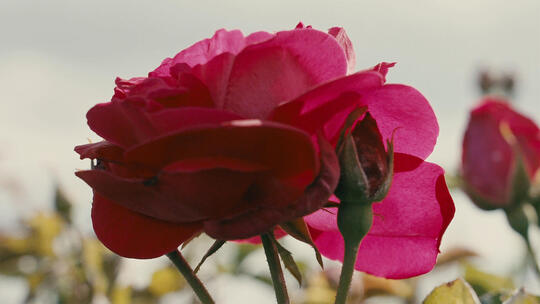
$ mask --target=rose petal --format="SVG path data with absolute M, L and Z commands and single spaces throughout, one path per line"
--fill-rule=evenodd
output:
M 192 67 L 200 64 L 204 64 L 213 58 L 223 53 L 227 53 L 236 54 L 248 45 L 258 43 L 269 39 L 274 35 L 264 32 L 257 32 L 252 34 L 247 37 L 244 37 L 240 30 L 236 30 L 228 31 L 224 29 L 221 29 L 216 32 L 212 38 L 206 39 L 198 42 L 177 54 L 174 58 L 166 58 L 159 67 L 152 72 L 150 72 L 148 76 L 165 77 L 169 76 L 169 69 L 176 64 L 181 63 L 185 63 Z
M 434 113 L 429 103 L 422 94 L 412 87 L 398 84 L 390 84 L 362 95 L 361 103 L 368 106 L 369 111 L 375 119 L 384 140 L 389 140 L 394 134 L 394 151 L 401 153 L 413 155 L 423 159 L 425 159 L 432 151 L 436 142 L 439 130 L 438 124 Z
M 129 102 L 123 102 L 113 102 L 95 105 L 87 114 L 88 124 L 99 135 L 111 142 L 122 147 L 130 147 L 150 140 L 160 135 L 172 132 L 207 124 L 219 124 L 228 121 L 241 119 L 241 117 L 231 112 L 216 109 L 193 107 L 171 108 L 148 113 L 144 108 Z
M 274 38 L 261 43 L 249 46 L 237 55 L 229 54 L 222 54 L 209 61 L 207 64 L 194 67 L 193 71 L 209 88 L 216 106 L 220 108 L 228 109 L 247 118 L 265 118 L 279 103 L 292 99 L 317 84 L 345 75 L 347 62 L 343 51 L 335 39 L 325 33 L 310 29 L 278 32 Z
M 315 181 L 305 189 L 297 187 L 300 191 L 295 193 L 286 183 L 259 184 L 252 196 L 252 204 L 259 208 L 249 209 L 235 217 L 214 220 L 204 222 L 204 231 L 212 237 L 219 239 L 233 240 L 251 237 L 269 231 L 275 225 L 295 219 L 316 211 L 326 203 L 337 185 L 339 178 L 339 167 L 337 157 L 334 152 L 332 146 L 321 137 L 319 137 L 319 144 L 321 152 L 321 171 Z
M 373 204 L 374 222 L 372 228 L 361 244 L 355 269 L 376 275 L 394 279 L 410 277 L 427 272 L 434 266 L 441 238 L 454 213 L 453 203 L 444 181 L 443 171 L 439 166 L 408 155 L 396 154 L 395 159 L 396 168 L 393 182 L 388 195 L 381 203 Z M 305 218 L 311 230 L 315 242 L 321 253 L 328 258 L 342 260 L 343 256 L 343 241 L 337 226 L 337 210 L 333 208 L 327 211 L 321 210 L 316 213 Z
M 80 155 L 80 159 L 84 159 L 86 158 L 93 159 L 97 159 L 109 161 L 118 161 L 123 159 L 123 155 L 124 151 L 122 148 L 107 141 L 101 141 L 101 142 L 82 145 L 76 146 L 74 150 Z
M 96 133 L 108 141 L 121 147 L 126 148 L 147 140 L 156 136 L 157 132 L 145 115 L 140 106 L 131 102 L 111 102 L 98 104 L 89 110 L 86 116 L 90 128 Z
M 158 257 L 174 250 L 182 243 L 201 230 L 201 224 L 173 224 L 153 219 L 133 212 L 95 193 L 92 208 L 92 220 L 94 230 L 99 240 L 108 248 L 121 256 L 131 258 L 146 259 Z
M 234 242 L 241 243 L 260 244 L 262 243 L 260 236 L 255 236 L 250 238 L 244 239 L 240 239 L 234 240 Z M 278 239 L 282 238 L 288 235 L 288 234 L 284 231 L 278 226 L 276 226 L 274 230 L 274 236 L 277 240 Z
M 355 68 L 356 60 L 355 52 L 352 43 L 346 33 L 344 29 L 340 27 L 333 27 L 328 30 L 329 34 L 335 37 L 345 53 L 347 61 L 347 69 L 349 74 L 353 73 Z
M 191 107 L 183 107 L 181 108 L 171 108 L 147 114 L 150 121 L 158 134 L 168 134 L 176 131 L 185 130 L 203 125 L 214 124 L 219 124 L 230 121 L 243 119 L 238 115 L 227 111 L 209 108 Z
M 275 109 L 270 118 L 271 120 L 295 126 L 311 134 L 313 134 L 323 126 L 327 126 L 324 129 L 326 137 L 334 144 L 337 142 L 337 138 L 345 120 L 353 108 L 358 107 L 361 97 L 368 92 L 381 87 L 384 82 L 381 74 L 377 72 L 369 71 L 360 72 L 328 82 L 313 89 L 292 101 L 282 105 Z
M 278 177 L 294 176 L 307 171 L 311 172 L 311 180 L 317 175 L 319 164 L 314 145 L 308 135 L 300 130 L 286 125 L 270 122 L 266 122 L 255 120 L 239 120 L 217 125 L 203 126 L 182 131 L 161 137 L 136 147 L 126 152 L 126 160 L 134 162 L 146 164 L 160 168 L 170 163 L 184 159 L 198 157 L 211 157 L 220 156 L 248 161 L 261 164 L 268 168 Z
M 165 221 L 176 223 L 194 222 L 211 218 L 227 216 L 245 209 L 248 203 L 245 198 L 247 192 L 260 174 L 257 169 L 249 166 L 237 166 L 232 162 L 217 164 L 217 160 L 213 160 L 212 164 L 213 168 L 208 169 L 206 165 L 201 169 L 194 171 L 194 164 L 189 165 L 187 170 L 179 170 L 179 165 L 172 167 L 153 178 L 147 179 L 120 177 L 104 170 L 96 170 L 79 171 L 75 174 L 101 195 L 132 211 Z M 234 169 L 217 167 L 220 165 L 224 166 L 235 166 Z

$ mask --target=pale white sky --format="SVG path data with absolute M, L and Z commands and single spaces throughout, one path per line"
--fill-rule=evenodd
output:
M 143 76 L 163 60 L 199 40 L 210 36 L 218 28 L 240 29 L 247 33 L 259 30 L 275 31 L 293 28 L 299 20 L 321 30 L 340 25 L 347 30 L 357 53 L 357 69 L 367 68 L 381 61 L 395 61 L 399 64 L 389 73 L 388 82 L 411 84 L 421 91 L 430 101 L 439 119 L 441 130 L 438 144 L 430 160 L 440 163 L 448 170 L 454 170 L 458 164 L 461 136 L 469 109 L 478 98 L 475 79 L 478 68 L 487 66 L 516 72 L 518 78 L 516 104 L 536 121 L 540 121 L 540 0 L 497 0 L 455 1 L 431 0 L 401 1 L 389 0 L 337 1 L 256 1 L 240 0 L 218 1 L 172 1 L 97 0 L 91 1 L 53 0 L 1 0 L 0 5 L 0 174 L 17 176 L 23 181 L 29 196 L 21 206 L 0 201 L 0 228 L 12 225 L 15 221 L 14 212 L 26 213 L 44 206 L 51 194 L 52 177 L 57 178 L 77 203 L 77 218 L 82 227 L 89 233 L 90 189 L 73 175 L 75 168 L 86 168 L 89 163 L 79 161 L 72 147 L 86 142 L 88 138 L 99 140 L 86 126 L 85 113 L 95 103 L 107 101 L 112 94 L 114 77 Z M 497 265 L 519 257 L 519 239 L 514 238 L 500 214 L 479 212 L 458 194 L 456 200 L 458 215 L 449 232 L 445 246 L 467 244 L 488 255 L 488 265 Z M 508 240 L 510 246 L 500 245 L 500 239 Z M 499 271 L 507 270 L 510 266 L 500 266 Z

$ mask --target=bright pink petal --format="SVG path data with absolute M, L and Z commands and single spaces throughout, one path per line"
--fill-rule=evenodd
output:
M 278 105 L 299 95 L 317 84 L 345 75 L 347 66 L 345 55 L 337 41 L 331 36 L 325 33 L 310 29 L 278 32 L 274 38 L 261 43 L 249 46 L 237 55 L 227 54 L 221 54 L 204 65 L 194 67 L 193 71 L 207 86 L 210 90 L 214 101 L 217 107 L 228 109 L 248 118 L 264 118 Z
M 311 134 L 315 134 L 317 130 L 323 129 L 326 136 L 334 144 L 335 144 L 346 117 L 350 114 L 351 110 L 359 106 L 361 98 L 363 95 L 382 86 L 384 82 L 381 73 L 370 71 L 365 71 L 337 79 L 319 86 L 297 98 L 276 108 L 270 117 L 271 120 L 295 126 Z
M 335 37 L 345 53 L 347 59 L 348 73 L 350 74 L 354 72 L 356 62 L 356 58 L 354 49 L 352 43 L 346 33 L 344 29 L 340 27 L 333 27 L 328 30 L 329 34 Z
M 136 77 L 128 79 L 124 79 L 117 77 L 115 80 L 116 88 L 115 86 L 113 99 L 122 99 L 126 98 L 132 88 L 146 79 L 145 77 Z
M 185 63 L 192 67 L 201 64 L 205 64 L 213 58 L 223 53 L 237 54 L 248 45 L 258 43 L 269 39 L 274 35 L 264 32 L 257 32 L 246 37 L 238 30 L 227 31 L 227 30 L 222 29 L 217 31 L 212 38 L 202 40 L 177 54 L 174 58 L 166 58 L 159 67 L 148 75 L 150 76 L 161 77 L 165 77 L 169 76 L 169 69 L 173 66 L 179 63 Z
M 161 221 L 135 213 L 95 193 L 92 208 L 92 220 L 94 230 L 99 240 L 108 248 L 114 252 L 124 257 L 143 259 L 155 258 L 161 256 L 174 250 L 182 243 L 190 238 L 201 229 L 200 224 L 174 224 Z
M 361 99 L 363 95 L 382 86 L 384 82 L 381 74 L 373 71 L 365 71 L 356 73 L 321 85 L 288 103 L 282 105 L 275 109 L 270 118 L 271 120 L 292 125 L 309 133 L 313 134 L 322 129 L 325 135 L 333 145 L 336 145 L 345 120 L 352 110 L 361 105 Z
M 361 103 L 368 106 L 369 111 L 375 119 L 384 140 L 390 140 L 394 134 L 394 151 L 401 153 L 413 155 L 423 159 L 425 159 L 432 151 L 436 142 L 439 130 L 438 124 L 434 113 L 429 103 L 422 94 L 412 87 L 398 84 L 389 84 L 365 94 L 361 99 Z
M 370 69 L 373 71 L 379 72 L 383 77 L 384 81 L 386 81 L 386 78 L 385 78 L 390 68 L 394 67 L 396 63 L 391 63 L 383 62 L 378 64 L 372 68 Z
M 356 269 L 376 275 L 394 279 L 410 277 L 427 272 L 434 266 L 441 238 L 454 213 L 453 203 L 446 186 L 442 169 L 436 165 L 411 156 L 396 154 L 394 179 L 389 193 L 382 203 L 373 204 L 374 222 L 372 228 L 361 244 L 356 265 Z M 304 218 L 312 231 L 313 238 L 321 253 L 328 258 L 340 260 L 343 258 L 343 241 L 336 223 L 337 208 L 324 209 Z

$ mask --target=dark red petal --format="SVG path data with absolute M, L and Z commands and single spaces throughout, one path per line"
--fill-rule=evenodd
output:
M 124 257 L 143 259 L 156 258 L 174 250 L 182 243 L 190 238 L 201 229 L 201 224 L 174 224 L 161 221 L 135 213 L 95 193 L 92 208 L 92 220 L 94 230 L 99 240 L 108 248 L 114 252 Z
M 321 168 L 319 176 L 301 193 L 295 193 L 293 189 L 284 184 L 259 184 L 255 195 L 250 205 L 257 206 L 257 208 L 246 211 L 234 217 L 209 221 L 204 221 L 204 229 L 207 234 L 218 239 L 232 240 L 252 237 L 268 231 L 275 225 L 304 216 L 317 210 L 327 203 L 328 199 L 332 194 L 339 180 L 339 166 L 337 158 L 331 145 L 319 136 L 319 145 L 321 149 Z
M 226 216 L 237 212 L 246 208 L 244 196 L 260 173 L 250 168 L 246 171 L 237 171 L 226 168 L 214 168 L 196 171 L 190 169 L 186 172 L 181 171 L 163 172 L 156 177 L 148 179 L 126 178 L 116 176 L 104 170 L 97 170 L 79 171 L 75 173 L 101 195 L 132 211 L 165 221 L 179 223 L 194 222 L 210 218 Z M 179 170 L 178 165 L 169 169 Z
M 109 142 L 105 141 L 100 141 L 102 142 L 88 144 L 84 145 L 80 145 L 75 147 L 75 151 L 79 154 L 81 159 L 89 158 L 90 159 L 99 159 L 109 161 L 118 161 L 123 159 L 124 150 L 120 147 Z
M 171 108 L 147 114 L 148 119 L 159 134 L 167 134 L 172 132 L 194 128 L 201 125 L 205 125 L 214 124 L 218 125 L 225 122 L 243 119 L 238 115 L 227 111 L 209 108 L 195 107 L 184 107 L 180 108 Z
M 140 106 L 130 102 L 113 102 L 98 104 L 89 110 L 86 116 L 87 118 L 89 127 L 96 133 L 108 141 L 124 148 L 130 147 L 154 137 L 157 133 L 150 121 L 146 117 Z
M 210 157 L 224 157 L 248 161 L 261 164 L 271 170 L 272 174 L 279 177 L 293 176 L 311 170 L 313 178 L 318 172 L 318 160 L 313 143 L 308 135 L 300 130 L 283 124 L 254 120 L 239 120 L 221 124 L 217 126 L 213 125 L 186 130 L 164 136 L 138 146 L 126 152 L 126 160 L 146 164 L 159 168 L 176 161 L 189 158 Z

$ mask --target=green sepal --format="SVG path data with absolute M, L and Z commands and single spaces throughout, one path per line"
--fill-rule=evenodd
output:
M 338 185 L 335 191 L 335 195 L 342 201 L 356 202 L 360 204 L 369 204 L 372 202 L 369 197 L 370 192 L 368 179 L 359 161 L 353 137 L 349 135 L 344 139 L 342 148 L 338 155 L 340 163 L 340 177 Z
M 216 240 L 208 250 L 202 258 L 201 260 L 195 268 L 193 273 L 197 273 L 198 272 L 200 268 L 206 260 L 209 257 L 219 250 L 226 242 L 227 241 L 221 240 Z
M 298 219 L 280 224 L 280 226 L 283 230 L 296 239 L 309 245 L 313 248 L 316 256 L 316 259 L 321 267 L 324 268 L 323 264 L 322 257 L 317 247 L 314 243 L 308 228 L 303 218 L 298 218 Z
M 301 287 L 302 283 L 302 276 L 301 272 L 293 258 L 291 252 L 289 251 L 285 248 L 274 238 L 272 238 L 272 240 L 275 244 L 277 248 L 278 253 L 281 258 L 283 263 L 285 267 L 295 278 Z

